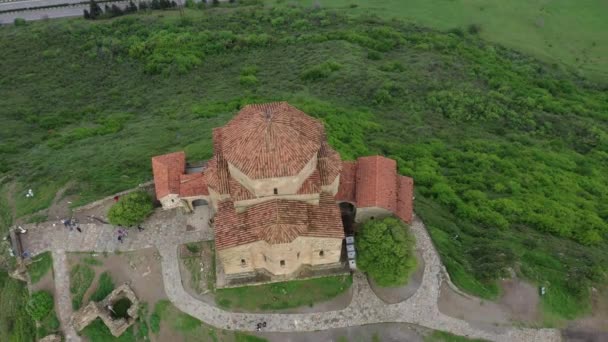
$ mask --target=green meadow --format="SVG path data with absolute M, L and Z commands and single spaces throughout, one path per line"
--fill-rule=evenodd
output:
M 265 0 L 264 4 L 286 6 L 294 3 L 309 6 L 316 4 L 323 8 L 339 9 L 355 15 L 366 14 L 374 14 L 385 19 L 398 19 L 444 31 L 458 29 L 467 32 L 472 26 L 483 39 L 529 54 L 550 63 L 555 63 L 569 70 L 591 78 L 606 81 L 608 76 L 608 22 L 604 15 L 608 9 L 608 4 L 601 0 L 587 0 L 579 1 L 557 0 L 553 1 L 539 0 L 514 0 L 508 1 L 490 0 L 315 0 Z

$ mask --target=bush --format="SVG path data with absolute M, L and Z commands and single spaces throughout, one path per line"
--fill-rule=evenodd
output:
M 113 224 L 127 227 L 141 223 L 144 219 L 152 213 L 153 209 L 152 200 L 149 194 L 139 191 L 122 196 L 118 202 L 112 206 L 108 213 L 108 219 Z
M 471 34 L 475 35 L 481 32 L 481 26 L 477 24 L 470 24 L 467 30 L 469 34 Z
M 27 23 L 25 19 L 21 18 L 15 18 L 14 21 L 14 25 L 17 26 L 25 26 Z
M 48 292 L 44 291 L 40 291 L 32 294 L 32 295 L 27 305 L 27 310 L 31 317 L 36 321 L 40 321 L 46 317 L 50 312 L 53 308 L 54 305 L 53 300 L 53 296 Z
M 300 77 L 304 80 L 309 80 L 314 81 L 325 78 L 329 77 L 331 73 L 338 70 L 342 68 L 341 64 L 333 61 L 329 61 L 309 68 L 304 71 Z
M 257 84 L 258 83 L 258 79 L 257 78 L 255 75 L 241 75 L 239 79 L 239 83 L 244 86 L 253 86 Z
M 415 267 L 416 261 L 412 248 L 414 244 L 413 237 L 408 234 L 407 227 L 401 220 L 391 217 L 380 220 L 371 220 L 365 223 L 361 230 L 357 233 L 356 242 L 358 254 L 357 259 L 358 267 L 369 274 L 379 286 L 396 286 L 404 284 Z

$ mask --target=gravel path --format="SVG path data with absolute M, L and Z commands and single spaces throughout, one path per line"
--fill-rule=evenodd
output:
M 67 342 L 77 342 L 81 341 L 80 337 L 77 334 L 70 322 L 73 311 L 72 308 L 70 292 L 70 282 L 66 254 L 65 250 L 60 249 L 52 251 L 53 266 L 55 286 L 55 295 L 58 317 Z
M 71 232 L 56 222 L 48 222 L 30 227 L 25 240 L 26 249 L 34 255 L 49 250 L 53 253 L 61 320 L 63 325 L 71 309 L 69 297 L 69 280 L 65 260 L 65 251 L 84 251 L 107 252 L 135 250 L 155 246 L 161 254 L 162 275 L 166 294 L 177 308 L 215 327 L 232 330 L 254 331 L 258 322 L 267 321 L 267 332 L 289 332 L 322 330 L 385 322 L 399 322 L 415 324 L 433 329 L 447 331 L 458 335 L 497 341 L 533 341 L 544 342 L 561 341 L 560 331 L 553 329 L 535 329 L 495 326 L 487 328 L 475 327 L 467 322 L 442 314 L 437 305 L 441 286 L 446 278 L 440 259 L 422 222 L 417 218 L 410 228 L 416 239 L 416 247 L 423 259 L 425 268 L 420 286 L 416 292 L 405 301 L 395 304 L 386 304 L 375 296 L 363 274 L 355 272 L 353 283 L 353 300 L 346 309 L 334 311 L 297 314 L 260 314 L 228 312 L 194 298 L 186 292 L 181 281 L 178 262 L 178 244 L 213 239 L 213 231 L 206 225 L 188 233 L 185 228 L 189 218 L 174 211 L 163 212 L 159 211 L 147 222 L 144 233 L 131 230 L 126 242 L 122 245 L 116 241 L 114 228 L 94 220 L 82 225 L 84 233 Z M 72 333 L 68 326 L 68 335 Z

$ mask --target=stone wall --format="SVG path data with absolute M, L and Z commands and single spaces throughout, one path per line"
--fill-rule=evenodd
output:
M 224 272 L 227 277 L 235 276 L 241 273 L 254 272 L 261 269 L 266 270 L 272 274 L 279 276 L 295 277 L 295 274 L 302 265 L 309 265 L 314 266 L 326 264 L 334 264 L 340 261 L 342 246 L 342 239 L 328 238 L 298 237 L 290 243 L 278 244 L 269 244 L 265 241 L 259 241 L 249 244 L 217 251 L 218 258 L 222 264 Z
M 315 154 L 297 175 L 288 177 L 280 177 L 261 179 L 251 179 L 232 164 L 228 163 L 228 165 L 230 176 L 240 183 L 257 197 L 272 196 L 274 195 L 274 190 L 277 190 L 278 195 L 295 195 L 304 182 L 315 170 L 317 166 L 317 157 Z
M 87 305 L 73 314 L 71 322 L 76 331 L 80 331 L 94 321 L 95 319 L 100 318 L 109 329 L 112 334 L 117 337 L 121 335 L 135 322 L 138 316 L 139 301 L 135 294 L 128 284 L 125 283 L 114 290 L 105 298 L 99 302 L 90 301 Z M 132 303 L 127 312 L 127 318 L 116 318 L 112 316 L 112 312 L 110 308 L 114 303 L 126 297 Z

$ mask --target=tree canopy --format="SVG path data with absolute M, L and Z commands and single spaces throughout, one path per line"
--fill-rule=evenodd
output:
M 146 217 L 152 213 L 153 209 L 152 201 L 150 195 L 141 191 L 134 192 L 121 197 L 118 202 L 111 207 L 108 214 L 109 221 L 115 225 L 126 226 L 130 226 L 141 223 Z
M 383 286 L 395 286 L 404 284 L 407 280 L 411 272 L 415 268 L 416 260 L 413 252 L 414 238 L 407 231 L 407 227 L 401 220 L 391 217 L 380 220 L 371 220 L 365 223 L 361 230 L 356 234 L 357 260 L 358 267 L 369 274 L 378 285 Z

